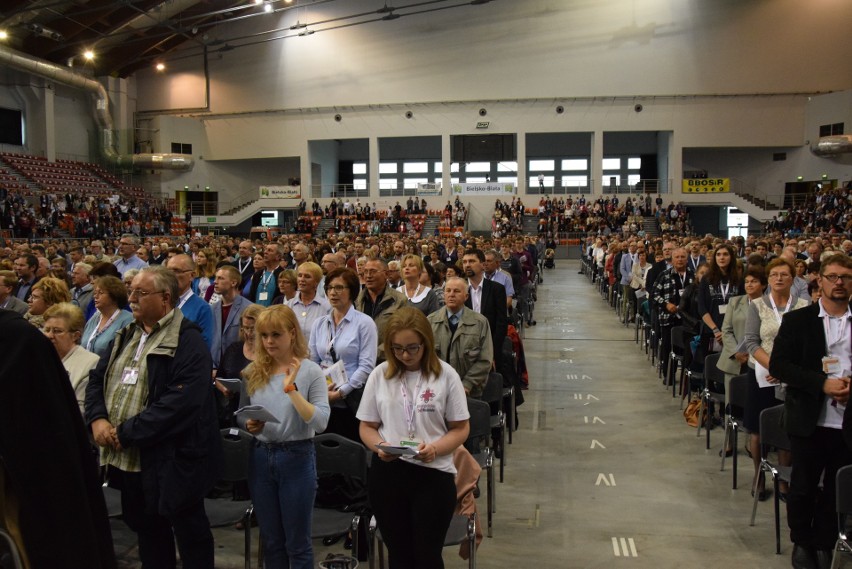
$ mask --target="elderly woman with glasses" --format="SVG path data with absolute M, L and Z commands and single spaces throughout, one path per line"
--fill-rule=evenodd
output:
M 125 309 L 128 305 L 128 290 L 119 278 L 112 276 L 105 276 L 94 280 L 93 297 L 93 304 L 96 310 L 87 323 L 83 332 L 81 342 L 85 349 L 100 356 L 108 355 L 109 347 L 117 332 L 133 321 L 133 315 Z
M 775 386 L 780 385 L 778 380 L 770 375 L 768 371 L 770 357 L 783 315 L 795 310 L 809 305 L 809 300 L 797 298 L 791 291 L 796 268 L 789 260 L 782 258 L 775 258 L 767 264 L 765 270 L 768 282 L 768 290 L 765 295 L 751 302 L 746 320 L 744 346 L 750 357 L 748 361 L 750 381 L 744 416 L 744 426 L 750 434 L 749 447 L 755 467 L 753 493 L 758 492 L 761 499 L 766 499 L 765 481 L 760 469 L 760 428 L 759 417 L 762 410 L 782 403 L 776 396 Z M 779 464 L 790 465 L 790 451 L 779 451 Z
M 330 271 L 326 277 L 325 285 L 326 297 L 332 309 L 331 313 L 318 319 L 314 322 L 309 341 L 310 359 L 319 364 L 325 371 L 328 383 L 328 398 L 331 405 L 331 414 L 326 432 L 335 433 L 355 441 L 360 441 L 358 421 L 355 417 L 367 378 L 375 366 L 378 348 L 378 331 L 375 323 L 369 316 L 355 309 L 354 302 L 360 290 L 360 283 L 357 275 L 349 269 L 341 267 Z
M 404 567 L 412 569 L 430 569 L 443 567 L 442 552 L 444 539 L 456 505 L 455 468 L 452 454 L 467 438 L 469 431 L 469 414 L 463 385 L 457 371 L 437 357 L 432 329 L 426 317 L 416 308 L 405 307 L 398 310 L 388 321 L 385 349 L 388 359 L 371 372 L 358 414 L 362 442 L 374 453 L 368 484 L 369 499 L 389 554 L 390 567 Z
M 85 394 L 90 372 L 98 363 L 100 359 L 98 355 L 88 351 L 79 345 L 84 324 L 83 314 L 80 308 L 68 302 L 55 304 L 46 310 L 44 314 L 45 322 L 43 332 L 51 342 L 56 350 L 67 372 L 82 415 L 84 413 L 85 405 Z

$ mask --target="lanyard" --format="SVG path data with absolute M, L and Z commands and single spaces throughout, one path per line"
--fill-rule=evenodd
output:
M 103 314 L 99 312 L 99 318 L 98 323 L 95 328 L 87 343 L 86 349 L 93 352 L 92 347 L 95 341 L 115 320 L 119 314 L 121 309 L 116 309 L 108 320 L 103 329 L 100 329 L 101 323 L 103 320 Z
M 722 304 L 727 304 L 727 298 L 730 287 L 730 283 L 724 284 L 724 285 L 720 283 L 720 287 L 722 299 Z
M 148 332 L 142 332 L 139 343 L 138 347 L 134 356 L 133 363 L 138 365 L 138 362 L 144 349 L 146 343 L 149 336 Z
M 253 262 L 251 258 L 249 258 L 244 265 L 240 259 L 239 258 L 237 262 L 238 264 L 238 269 L 241 275 L 248 266 Z
M 404 374 L 400 379 L 400 388 L 403 400 L 403 405 L 404 415 L 409 434 L 409 440 L 414 440 L 415 428 L 416 406 L 414 399 L 408 392 L 406 378 Z M 422 369 L 414 388 L 414 394 L 419 393 L 423 375 L 422 376 Z
M 271 279 L 274 274 L 274 272 L 269 272 L 265 270 L 261 279 L 261 287 L 266 288 L 271 280 Z
M 781 324 L 782 320 L 782 314 L 780 314 L 778 310 L 775 302 L 770 293 L 769 298 L 773 310 L 776 316 L 778 323 Z M 792 305 L 793 298 L 792 294 L 788 300 L 788 301 L 784 310 L 784 314 L 785 313 L 789 312 Z
M 333 321 L 333 314 L 329 314 L 328 326 L 330 339 L 329 337 L 328 350 L 329 354 L 332 358 L 333 363 L 337 362 L 339 358 L 334 347 L 334 341 L 335 337 L 340 335 L 344 328 L 346 323 L 344 319 L 335 332 L 335 327 Z

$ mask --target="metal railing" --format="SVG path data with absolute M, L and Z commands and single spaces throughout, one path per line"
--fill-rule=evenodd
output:
M 370 197 L 369 185 L 365 188 L 357 188 L 351 184 L 311 184 L 310 198 L 330 198 L 353 197 Z
M 673 186 L 672 179 L 645 179 L 636 184 L 623 183 L 619 184 L 600 184 L 600 191 L 597 191 L 598 186 L 593 179 L 588 185 L 579 186 L 575 185 L 564 185 L 546 186 L 542 187 L 537 185 L 527 186 L 526 195 L 585 195 L 598 193 L 607 194 L 670 194 Z

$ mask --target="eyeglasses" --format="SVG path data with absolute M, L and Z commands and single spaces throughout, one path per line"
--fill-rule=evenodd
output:
M 147 297 L 152 294 L 162 293 L 166 292 L 162 290 L 154 291 L 145 291 L 141 289 L 132 289 L 128 291 L 128 297 L 138 296 L 142 298 Z
M 68 331 L 60 328 L 56 328 L 46 327 L 42 330 L 45 335 L 59 335 L 63 334 L 67 332 Z
M 254 326 L 242 326 L 241 325 L 240 330 L 247 334 L 253 334 L 254 330 Z
M 852 280 L 852 275 L 846 275 L 827 274 L 822 277 L 828 281 L 828 282 L 833 283 L 837 282 L 840 278 L 844 285 L 849 284 Z
M 411 356 L 414 356 L 418 354 L 422 347 L 422 344 L 414 344 L 406 346 L 399 346 L 395 345 L 391 347 L 393 352 L 396 356 L 400 357 L 404 354 L 407 354 Z
M 768 275 L 769 280 L 770 279 L 782 279 L 791 278 L 791 275 L 790 275 L 786 273 L 772 273 Z M 852 276 L 849 277 L 852 278 Z
M 344 285 L 330 285 L 326 287 L 327 292 L 328 291 L 341 292 L 345 290 L 348 290 L 348 287 Z
M 99 297 L 106 294 L 105 292 L 98 289 L 95 289 L 93 292 L 93 296 L 95 297 Z
M 385 271 L 381 270 L 369 269 L 371 270 L 363 270 L 362 273 L 365 276 L 371 276 L 376 275 Z M 388 271 L 396 272 L 400 271 L 397 269 L 388 269 Z

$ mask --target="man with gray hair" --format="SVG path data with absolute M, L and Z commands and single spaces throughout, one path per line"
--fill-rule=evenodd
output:
M 175 540 L 178 546 L 183 567 L 214 568 L 214 543 L 204 505 L 204 498 L 217 481 L 221 469 L 222 455 L 211 378 L 213 361 L 197 327 L 175 308 L 179 298 L 178 281 L 174 273 L 161 266 L 143 268 L 131 283 L 130 304 L 136 322 L 118 332 L 112 349 L 91 372 L 86 392 L 86 421 L 100 450 L 100 464 L 106 468 L 110 486 L 120 490 L 123 520 L 138 535 L 139 557 L 144 567 L 172 568 L 176 566 Z
M 90 281 L 89 274 L 93 266 L 79 261 L 74 267 L 71 274 L 71 283 L 74 287 L 70 290 L 72 297 L 72 303 L 79 307 L 85 314 L 93 295 L 93 286 Z
M 198 325 L 201 329 L 203 337 L 210 351 L 217 340 L 217 331 L 214 325 L 212 311 L 210 305 L 192 291 L 191 286 L 196 268 L 194 261 L 188 254 L 180 254 L 168 259 L 167 268 L 174 273 L 178 282 L 178 295 L 176 299 L 176 305 L 187 319 Z
M 488 320 L 482 315 L 464 306 L 469 295 L 467 281 L 458 277 L 451 277 L 446 280 L 444 287 L 445 308 L 436 311 L 427 316 L 434 335 L 436 352 L 439 358 L 450 364 L 460 376 L 466 393 L 472 397 L 480 397 L 487 380 L 493 361 L 493 346 Z
M 141 269 L 148 266 L 148 263 L 139 258 L 136 253 L 139 246 L 139 238 L 131 234 L 124 234 L 119 241 L 119 252 L 120 258 L 113 262 L 122 277 L 126 271 L 132 269 Z
M 279 265 L 284 254 L 283 246 L 277 243 L 267 243 L 263 249 L 264 270 L 255 272 L 251 279 L 251 284 L 248 297 L 251 301 L 266 307 L 271 305 L 274 298 L 278 292 L 277 285 L 279 273 L 284 269 Z

